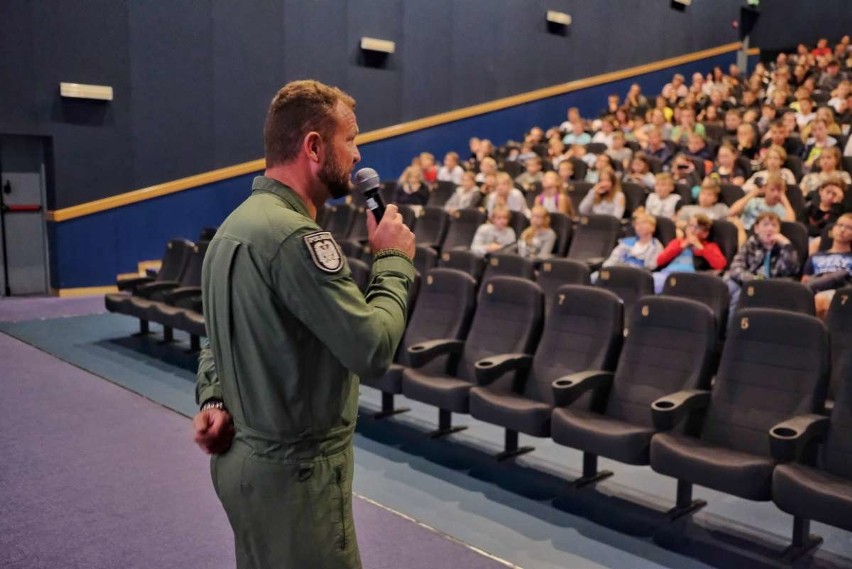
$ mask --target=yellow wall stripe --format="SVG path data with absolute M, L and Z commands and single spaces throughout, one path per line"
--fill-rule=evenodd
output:
M 736 42 L 626 69 L 536 90 L 380 129 L 360 134 L 356 139 L 356 144 L 365 144 L 387 139 L 452 122 L 600 85 L 724 54 L 740 49 L 741 43 Z M 264 160 L 260 159 L 231 166 L 66 208 L 47 212 L 45 217 L 49 221 L 60 222 L 159 197 L 235 177 L 263 170 L 265 166 Z
M 52 293 L 61 298 L 97 295 L 103 295 L 117 292 L 118 290 L 116 286 L 110 286 L 83 287 L 79 288 L 57 289 L 52 289 Z

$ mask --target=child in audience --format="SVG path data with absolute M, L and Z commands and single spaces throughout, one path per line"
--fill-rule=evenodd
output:
M 626 140 L 624 132 L 620 131 L 617 131 L 613 133 L 611 146 L 607 152 L 607 153 L 613 161 L 621 165 L 622 168 L 626 170 L 630 163 L 633 153 L 633 152 L 630 148 L 626 146 Z
M 740 155 L 744 156 L 750 160 L 756 159 L 759 152 L 759 144 L 757 138 L 757 133 L 754 127 L 749 123 L 741 123 L 737 129 L 736 142 L 737 151 Z
M 812 252 L 817 250 L 822 233 L 827 226 L 836 222 L 843 213 L 843 205 L 845 184 L 837 175 L 826 179 L 819 187 L 816 198 L 811 200 L 806 207 L 805 215 Z
M 657 257 L 657 266 L 660 271 L 654 274 L 655 288 L 656 293 L 661 292 L 667 276 L 673 272 L 721 271 L 726 267 L 727 261 L 717 244 L 708 240 L 713 221 L 701 214 L 691 216 L 686 227 L 684 237 L 673 239 Z
M 518 252 L 520 256 L 532 259 L 545 259 L 551 256 L 557 237 L 555 232 L 550 227 L 550 215 L 547 209 L 540 205 L 537 205 L 532 208 L 530 219 L 530 225 L 522 233 L 518 243 Z
M 703 136 L 696 133 L 690 133 L 687 137 L 687 153 L 689 156 L 699 158 L 706 161 L 712 160 L 712 153 L 708 147 Z
M 712 220 L 716 220 L 725 219 L 728 214 L 728 208 L 726 204 L 719 202 L 719 198 L 721 191 L 719 183 L 715 179 L 708 177 L 702 182 L 698 196 L 698 205 L 685 205 L 678 211 L 676 221 L 678 228 L 682 230 L 686 227 L 689 218 L 697 214 L 701 214 Z
M 800 261 L 796 250 L 788 238 L 781 233 L 781 220 L 774 212 L 766 211 L 758 215 L 754 225 L 754 232 L 739 250 L 733 260 L 725 280 L 731 295 L 730 310 L 732 314 L 738 303 L 741 287 L 751 281 L 772 278 L 795 277 L 800 270 Z
M 400 205 L 410 205 L 424 207 L 429 198 L 430 193 L 422 177 L 422 170 L 414 166 L 410 166 L 407 171 L 405 182 L 397 185 L 392 199 L 393 203 Z
M 613 169 L 606 169 L 601 172 L 599 181 L 592 187 L 579 205 L 579 210 L 582 215 L 596 214 L 603 215 L 611 215 L 619 219 L 623 217 L 626 205 L 625 197 L 621 189 L 620 181 Z
M 743 190 L 747 192 L 757 189 L 766 184 L 767 179 L 773 175 L 779 175 L 787 185 L 794 185 L 796 182 L 794 174 L 788 169 L 783 167 L 787 157 L 786 153 L 782 147 L 773 145 L 766 152 L 763 162 L 764 169 L 753 174 L 743 185 Z
M 542 168 L 542 159 L 537 154 L 525 161 L 525 172 L 515 178 L 515 182 L 521 185 L 526 192 L 532 191 L 534 189 L 534 185 L 542 180 L 543 175 Z
M 489 217 L 490 222 L 480 225 L 477 230 L 471 245 L 471 251 L 478 256 L 484 256 L 487 254 L 495 252 L 516 242 L 516 235 L 513 229 L 509 227 L 510 213 L 509 209 L 501 205 L 493 208 Z
M 664 248 L 660 241 L 654 237 L 656 226 L 655 216 L 640 212 L 633 215 L 633 225 L 635 236 L 621 238 L 603 265 L 604 267 L 611 266 L 633 266 L 649 270 L 655 269 L 657 265 L 657 258 Z
M 562 138 L 565 145 L 579 144 L 584 145 L 591 141 L 591 136 L 585 132 L 583 123 L 581 121 L 571 122 L 571 130 Z
M 420 152 L 420 165 L 422 172 L 422 179 L 427 183 L 432 184 L 437 180 L 438 170 L 435 161 L 434 155 L 428 152 Z
M 609 155 L 602 153 L 597 155 L 594 163 L 594 167 L 587 170 L 585 181 L 592 183 L 598 183 L 600 172 L 607 169 L 613 169 L 612 160 Z
M 840 217 L 832 230 L 833 243 L 831 248 L 826 251 L 819 251 L 810 256 L 804 265 L 802 282 L 808 285 L 815 293 L 815 303 L 817 315 L 822 318 L 827 311 L 836 289 L 852 284 L 852 213 L 846 213 Z
M 685 153 L 678 153 L 672 161 L 671 170 L 671 174 L 676 184 L 679 184 L 693 189 L 693 197 L 697 195 L 702 177 L 697 171 L 694 163 Z
M 836 139 L 828 135 L 828 127 L 824 120 L 817 118 L 812 123 L 810 134 L 811 134 L 806 143 L 804 153 L 804 161 L 803 165 L 804 169 L 809 171 L 812 166 L 824 150 L 837 145 Z
M 575 178 L 575 173 L 574 164 L 571 160 L 567 159 L 560 162 L 556 171 L 566 190 L 570 187 Z
M 437 180 L 442 181 L 448 181 L 452 182 L 458 186 L 462 183 L 462 178 L 465 171 L 459 164 L 459 154 L 451 151 L 446 154 L 444 159 L 444 163 L 438 171 Z
M 595 133 L 590 142 L 598 143 L 602 143 L 606 145 L 608 149 L 612 147 L 612 141 L 615 130 L 615 125 L 614 118 L 608 115 L 601 120 L 600 129 L 599 131 Z
M 711 172 L 710 176 L 722 183 L 728 184 L 743 185 L 745 181 L 745 173 L 740 165 L 736 162 L 737 154 L 735 148 L 728 143 L 725 143 L 719 148 L 715 165 Z
M 460 209 L 478 206 L 483 197 L 475 182 L 475 175 L 471 172 L 465 171 L 462 176 L 461 185 L 457 187 L 453 194 L 444 206 L 445 211 L 451 214 Z
M 486 209 L 490 214 L 496 206 L 504 206 L 511 211 L 519 212 L 529 218 L 529 212 L 524 194 L 514 186 L 513 180 L 509 174 L 505 172 L 499 172 L 496 176 L 496 189 L 486 197 L 485 204 Z
M 834 178 L 839 177 L 843 183 L 847 185 L 852 184 L 852 180 L 849 173 L 838 168 L 841 162 L 840 150 L 836 146 L 825 149 L 820 155 L 818 161 L 820 168 L 819 172 L 811 172 L 803 177 L 800 187 L 807 200 L 814 200 L 819 198 L 815 194 L 824 181 L 830 178 Z
M 655 182 L 655 176 L 650 170 L 650 165 L 644 153 L 639 153 L 633 157 L 630 163 L 629 169 L 624 177 L 624 181 L 635 183 L 639 184 L 649 189 L 653 189 Z
M 795 221 L 795 213 L 786 195 L 786 183 L 780 174 L 774 173 L 769 176 L 762 187 L 753 187 L 745 196 L 738 200 L 730 207 L 729 214 L 734 217 L 730 219 L 739 226 L 740 231 L 739 242 L 744 243 L 746 239 L 746 233 L 751 230 L 759 214 L 765 211 L 772 211 L 781 219 L 785 221 Z
M 682 196 L 674 193 L 675 187 L 675 183 L 671 173 L 663 172 L 655 175 L 655 181 L 654 192 L 647 196 L 644 208 L 645 212 L 656 217 L 665 217 L 670 219 L 674 219 L 676 210 Z
M 563 182 L 559 175 L 552 171 L 544 174 L 542 181 L 542 191 L 535 199 L 535 204 L 542 207 L 549 212 L 557 212 L 562 213 L 570 217 L 574 217 L 574 212 L 572 202 L 565 194 Z
M 489 157 L 485 157 L 479 164 L 479 173 L 475 176 L 475 181 L 480 184 L 484 182 L 486 176 L 490 174 L 497 174 L 497 163 L 493 158 Z

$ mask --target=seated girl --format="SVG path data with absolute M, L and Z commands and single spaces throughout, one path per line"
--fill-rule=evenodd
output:
M 460 186 L 458 186 L 453 194 L 444 206 L 445 211 L 451 214 L 460 209 L 471 207 L 477 207 L 481 201 L 483 196 L 476 184 L 475 180 L 475 176 L 473 172 L 467 171 L 463 173 Z
M 600 179 L 588 192 L 579 205 L 579 212 L 583 215 L 597 214 L 602 215 L 611 215 L 619 219 L 624 216 L 626 201 L 622 191 L 620 181 L 614 170 L 605 168 L 600 174 Z
M 556 172 L 551 171 L 544 174 L 542 181 L 542 192 L 535 199 L 535 204 L 542 207 L 549 212 L 557 212 L 562 213 L 571 217 L 575 216 L 571 200 L 565 194 L 563 181 Z
M 533 259 L 545 259 L 551 256 L 557 237 L 555 232 L 550 227 L 550 215 L 547 209 L 539 205 L 537 205 L 532 208 L 530 220 L 530 226 L 523 231 L 518 242 L 518 254 L 523 257 Z
M 511 212 L 504 206 L 496 206 L 492 211 L 488 222 L 479 226 L 476 232 L 470 247 L 472 252 L 477 255 L 482 256 L 503 249 L 516 242 L 516 235 L 513 229 L 509 226 Z

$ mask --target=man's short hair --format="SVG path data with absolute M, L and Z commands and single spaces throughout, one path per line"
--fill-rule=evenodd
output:
M 335 110 L 339 101 L 354 111 L 355 103 L 353 98 L 338 88 L 329 86 L 314 80 L 300 80 L 288 83 L 277 92 L 268 109 L 264 127 L 264 142 L 266 163 L 267 167 L 290 162 L 297 157 L 304 137 L 311 132 L 318 132 L 326 141 L 332 137 L 337 126 Z

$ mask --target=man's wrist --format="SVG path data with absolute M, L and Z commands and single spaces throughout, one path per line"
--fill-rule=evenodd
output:
M 391 248 L 385 248 L 381 249 L 374 254 L 374 261 L 387 257 L 391 257 L 395 256 L 404 258 L 410 262 L 412 262 L 411 257 L 401 249 Z
M 216 410 L 227 412 L 227 408 L 225 406 L 223 401 L 216 398 L 212 398 L 205 401 L 202 405 L 200 409 L 201 411 Z

